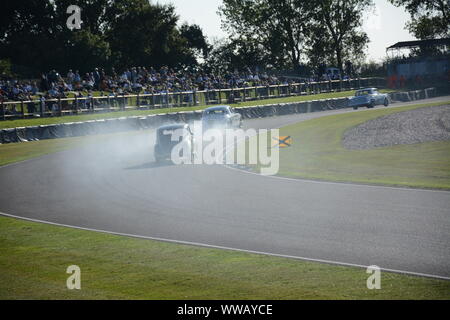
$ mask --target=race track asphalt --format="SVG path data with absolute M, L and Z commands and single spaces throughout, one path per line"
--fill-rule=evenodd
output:
M 133 134 L 125 134 L 110 142 L 57 153 L 10 165 L 0 167 L 0 212 L 15 216 L 66 225 L 131 235 L 293 257 L 360 266 L 376 265 L 384 269 L 421 274 L 450 279 L 450 192 L 276 178 L 247 173 L 219 165 L 158 166 L 153 163 L 152 148 L 154 136 L 152 130 Z M 363 112 L 365 111 L 341 110 L 292 115 L 245 121 L 246 127 L 261 128 L 274 128 L 316 117 L 338 113 Z M 449 96 L 414 102 L 409 104 L 449 100 Z M 408 104 L 401 103 L 390 106 L 396 107 Z

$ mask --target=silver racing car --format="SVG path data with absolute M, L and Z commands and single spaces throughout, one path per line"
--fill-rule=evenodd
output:
M 381 105 L 388 106 L 390 102 L 388 94 L 379 93 L 377 88 L 367 88 L 365 89 L 357 90 L 354 97 L 348 98 L 348 107 L 352 107 L 356 110 L 359 107 L 363 107 L 372 108 L 377 105 Z
M 203 111 L 202 118 L 202 124 L 203 130 L 207 130 L 209 128 L 233 128 L 242 127 L 242 115 L 236 112 L 229 106 L 223 105 L 225 106 L 216 106 L 207 108 Z

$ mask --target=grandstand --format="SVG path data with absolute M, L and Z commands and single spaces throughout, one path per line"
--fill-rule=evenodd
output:
M 446 87 L 450 78 L 450 38 L 443 38 L 441 39 L 433 39 L 410 41 L 399 42 L 391 46 L 386 49 L 388 61 L 387 66 L 388 86 L 392 88 L 415 87 L 417 88 L 431 85 L 439 87 Z

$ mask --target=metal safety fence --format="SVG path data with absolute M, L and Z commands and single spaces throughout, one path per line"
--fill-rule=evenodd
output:
M 152 93 L 120 94 L 112 93 L 95 96 L 77 96 L 70 98 L 61 98 L 0 102 L 0 120 L 36 117 L 64 116 L 91 113 L 137 110 L 147 110 L 179 107 L 187 107 L 207 105 L 240 103 L 250 101 L 297 96 L 311 95 L 313 100 L 316 94 L 346 91 L 369 87 L 385 87 L 385 78 L 357 78 L 359 79 L 336 80 L 317 82 L 308 82 L 273 85 L 197 91 L 164 92 Z
M 161 125 L 169 123 L 178 122 L 188 123 L 202 119 L 202 110 L 185 110 L 175 112 L 151 114 L 136 116 L 118 117 L 85 121 L 43 125 L 37 125 L 31 126 L 0 129 L 0 144 L 21 142 L 61 138 L 85 136 L 90 135 L 115 133 L 136 130 L 154 129 Z M 342 98 L 320 99 L 313 99 L 306 101 L 283 103 L 267 104 L 256 106 L 241 106 L 235 107 L 235 111 L 241 114 L 243 119 L 261 118 L 301 113 L 305 113 L 346 108 L 348 107 L 348 98 Z M 437 92 L 435 88 L 429 88 L 421 90 L 417 90 L 406 92 L 397 92 L 389 93 L 392 102 L 399 101 L 411 101 L 430 98 L 436 96 Z

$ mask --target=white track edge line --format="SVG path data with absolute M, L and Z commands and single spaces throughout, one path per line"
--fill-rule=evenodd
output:
M 367 269 L 369 266 L 323 259 L 310 258 L 298 256 L 279 254 L 260 251 L 235 248 L 194 242 L 147 236 L 123 233 L 119 232 L 83 227 L 70 225 L 25 217 L 0 212 L 0 216 L 4 216 L 17 219 L 40 223 L 56 226 L 96 232 L 114 235 L 137 238 L 157 241 L 178 244 L 225 250 L 262 255 L 285 258 L 315 262 L 341 266 L 355 267 Z M 380 267 L 380 270 L 395 273 L 415 276 L 445 280 L 450 280 L 450 277 L 416 272 L 393 269 Z
M 450 193 L 450 191 L 445 190 L 433 189 L 427 189 L 411 187 L 412 188 L 402 187 L 397 187 L 391 186 L 370 184 L 346 182 L 337 182 L 316 180 L 301 178 L 292 178 L 274 175 L 262 175 L 258 173 L 249 171 L 244 169 L 237 168 L 226 164 L 222 164 L 222 166 L 228 169 L 265 178 L 270 178 L 275 179 L 292 181 L 299 182 L 306 182 L 319 184 L 338 185 L 360 187 L 365 187 L 385 189 L 390 189 L 408 191 L 413 191 L 422 192 L 424 191 L 429 192 Z

